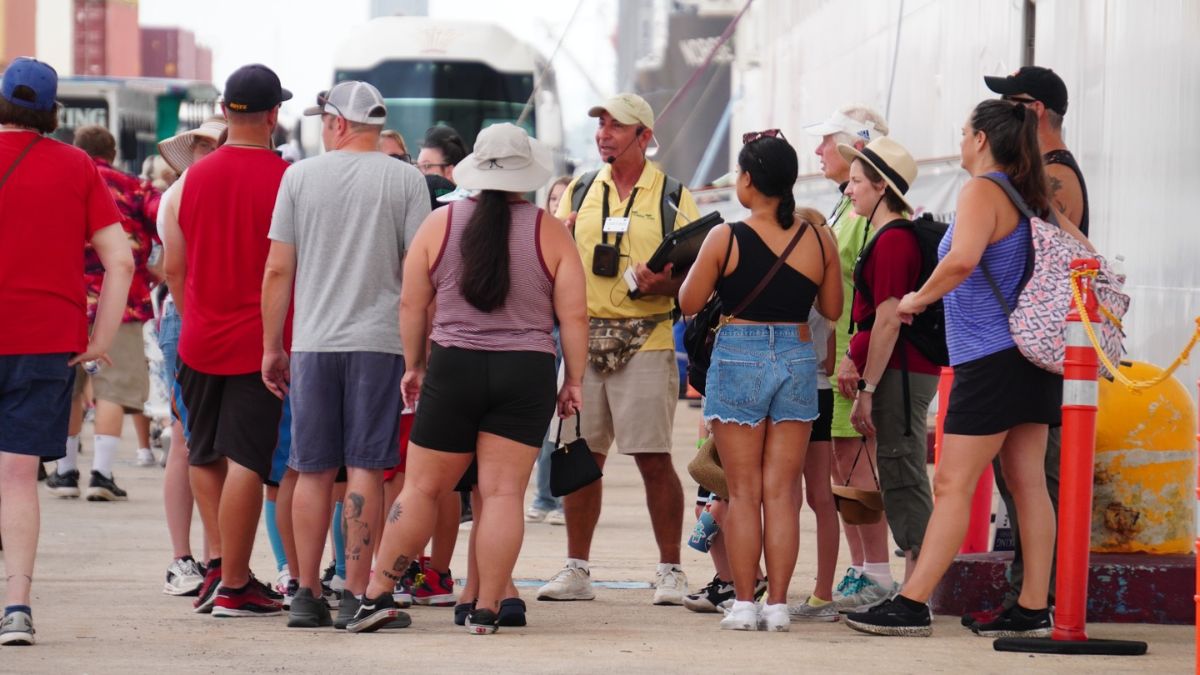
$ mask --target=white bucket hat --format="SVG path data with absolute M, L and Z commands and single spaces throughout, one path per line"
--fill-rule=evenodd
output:
M 499 123 L 485 128 L 478 134 L 473 152 L 454 167 L 454 178 L 459 187 L 470 190 L 495 190 L 509 192 L 529 192 L 543 187 L 553 174 L 553 158 L 550 150 L 537 140 L 529 137 L 525 130 L 510 123 Z
M 884 136 L 872 141 L 861 150 L 846 144 L 838 144 L 838 150 L 847 163 L 851 163 L 854 159 L 859 159 L 872 167 L 908 208 L 910 212 L 914 210 L 912 205 L 904 196 L 917 177 L 918 169 L 915 161 L 909 152 L 901 145 L 890 137 Z
M 221 134 L 226 130 L 227 126 L 225 120 L 213 119 L 206 121 L 198 128 L 183 132 L 158 143 L 158 149 L 160 154 L 177 173 L 182 174 L 193 162 L 192 146 L 195 138 L 205 138 L 210 140 L 215 144 L 219 143 Z

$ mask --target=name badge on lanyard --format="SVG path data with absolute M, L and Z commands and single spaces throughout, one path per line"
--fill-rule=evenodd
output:
M 603 226 L 603 232 L 608 233 L 625 233 L 629 230 L 630 221 L 630 217 L 620 217 L 610 216 L 605 219 Z

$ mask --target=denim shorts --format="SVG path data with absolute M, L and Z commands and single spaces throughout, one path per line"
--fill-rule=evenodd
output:
M 748 425 L 756 425 L 768 418 L 775 422 L 792 421 L 811 422 L 819 417 L 817 386 L 817 359 L 812 343 L 801 340 L 796 325 L 758 325 L 730 324 L 722 328 L 717 335 L 707 376 L 707 386 L 703 412 L 705 420 Z

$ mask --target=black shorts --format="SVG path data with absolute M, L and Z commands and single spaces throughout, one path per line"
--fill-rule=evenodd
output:
M 259 372 L 236 375 L 211 375 L 194 370 L 180 360 L 177 377 L 187 411 L 187 424 L 189 436 L 188 451 L 189 464 L 200 467 L 226 458 L 260 475 L 264 482 L 269 481 L 282 411 L 282 402 L 267 389 Z
M 1061 413 L 1063 382 L 1062 377 L 1039 368 L 1026 359 L 1015 346 L 956 366 L 943 431 L 948 434 L 979 436 L 1000 433 L 1022 424 L 1045 424 L 1056 427 L 1061 423 Z
M 419 400 L 410 441 L 422 447 L 445 452 L 474 453 L 480 432 L 493 434 L 531 447 L 540 448 L 554 412 L 556 400 L 555 354 L 538 352 L 490 352 L 444 347 L 434 343 Z
M 812 424 L 810 434 L 810 442 L 832 441 L 832 422 L 834 406 L 834 393 L 832 389 L 818 389 L 818 401 L 819 417 Z

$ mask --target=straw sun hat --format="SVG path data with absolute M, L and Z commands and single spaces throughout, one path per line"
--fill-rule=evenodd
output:
M 908 208 L 910 212 L 914 210 L 912 204 L 904 197 L 917 176 L 917 166 L 915 161 L 906 149 L 890 137 L 884 136 L 872 141 L 860 151 L 851 145 L 839 144 L 838 149 L 843 158 L 849 163 L 858 159 L 871 166 Z
M 158 149 L 160 154 L 176 172 L 182 174 L 193 162 L 192 146 L 195 138 L 205 138 L 211 140 L 214 144 L 219 143 L 220 136 L 226 129 L 226 121 L 218 119 L 211 119 L 206 121 L 198 128 L 183 132 L 172 137 L 159 142 Z

